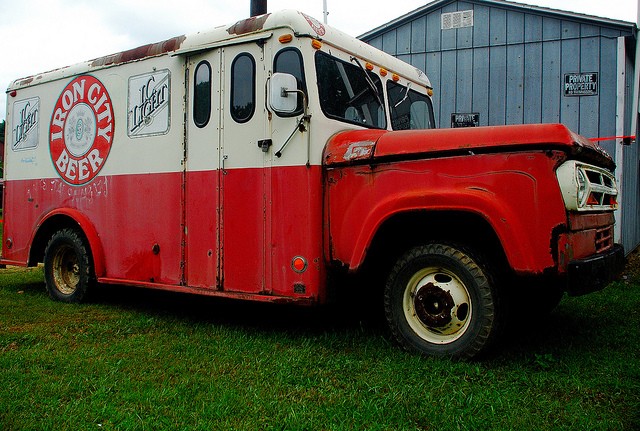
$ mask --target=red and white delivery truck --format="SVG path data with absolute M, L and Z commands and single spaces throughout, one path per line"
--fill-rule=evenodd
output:
M 333 280 L 367 273 L 366 295 L 380 294 L 392 334 L 404 348 L 430 354 L 470 357 L 487 350 L 510 309 L 538 308 L 539 313 L 556 305 L 564 290 L 576 295 L 603 288 L 624 264 L 624 250 L 613 242 L 614 211 L 618 206 L 612 159 L 595 144 L 558 124 L 436 130 L 429 79 L 419 70 L 297 11 L 284 11 L 251 18 L 206 32 L 172 39 L 14 81 L 8 89 L 2 265 L 33 266 L 43 261 L 47 290 L 53 299 L 78 303 L 97 284 L 121 284 L 224 297 L 306 305 L 326 303 Z

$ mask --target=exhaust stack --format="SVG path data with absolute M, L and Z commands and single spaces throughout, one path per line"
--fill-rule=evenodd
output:
M 267 13 L 267 0 L 251 0 L 250 3 L 250 16 L 252 17 L 265 14 Z

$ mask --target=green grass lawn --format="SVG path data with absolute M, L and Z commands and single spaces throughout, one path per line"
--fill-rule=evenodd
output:
M 240 302 L 119 287 L 103 288 L 92 303 L 80 305 L 54 303 L 45 292 L 41 269 L 20 270 L 11 268 L 0 271 L 0 430 L 386 430 L 631 430 L 640 428 L 640 278 L 632 276 L 597 293 L 578 298 L 566 298 L 552 315 L 535 322 L 517 324 L 489 358 L 476 362 L 453 362 L 447 359 L 425 358 L 403 352 L 391 343 L 383 326 L 345 308 L 308 309 Z

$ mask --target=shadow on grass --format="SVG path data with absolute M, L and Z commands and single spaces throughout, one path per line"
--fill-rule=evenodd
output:
M 370 306 L 361 302 L 357 304 L 351 299 L 333 304 L 320 306 L 308 306 L 286 305 L 194 295 L 121 286 L 101 286 L 92 297 L 92 302 L 150 314 L 155 316 L 201 323 L 221 324 L 263 332 L 275 332 L 284 331 L 290 334 L 316 335 L 328 332 L 335 332 L 356 330 L 378 334 L 384 331 L 384 319 L 382 307 Z
M 340 337 L 363 337 L 363 343 L 382 338 L 390 340 L 382 308 L 382 297 L 354 292 L 334 304 L 318 307 L 303 307 L 227 299 L 121 286 L 101 285 L 93 293 L 90 303 L 142 313 L 161 319 L 201 324 L 222 325 L 254 333 L 271 334 L 281 333 L 296 337 L 310 337 L 320 340 L 323 335 L 330 334 Z M 617 316 L 626 311 L 605 291 L 579 298 L 564 298 L 559 307 L 549 315 L 510 321 L 498 343 L 483 359 L 489 362 L 519 361 L 524 357 L 541 354 L 551 354 L 558 358 L 584 354 L 606 355 L 617 349 L 622 351 L 636 348 L 639 342 L 637 335 L 630 338 L 612 337 L 611 334 L 619 334 L 624 325 Z M 30 280 L 9 287 L 28 295 L 47 296 L 43 282 L 34 282 Z M 617 289 L 620 295 L 621 284 L 607 289 Z M 638 325 L 637 312 L 633 324 Z M 630 311 L 634 304 L 628 304 Z

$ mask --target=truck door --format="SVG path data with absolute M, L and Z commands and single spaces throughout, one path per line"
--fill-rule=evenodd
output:
M 221 106 L 221 117 L 222 121 L 220 153 L 221 175 L 220 213 L 221 217 L 221 260 L 223 289 L 227 291 L 237 291 L 253 293 L 270 292 L 270 254 L 268 250 L 271 215 L 270 176 L 271 152 L 261 150 L 264 144 L 268 150 L 267 122 L 265 104 L 265 80 L 264 43 L 254 42 L 221 48 L 222 79 Z
M 220 272 L 220 219 L 219 215 L 220 199 L 220 133 L 221 125 L 219 101 L 220 97 L 220 72 L 221 50 L 213 49 L 202 54 L 189 56 L 186 61 L 186 76 L 187 94 L 186 137 L 185 196 L 185 224 L 184 228 L 185 244 L 183 255 L 186 282 L 189 286 L 215 289 L 221 287 Z

